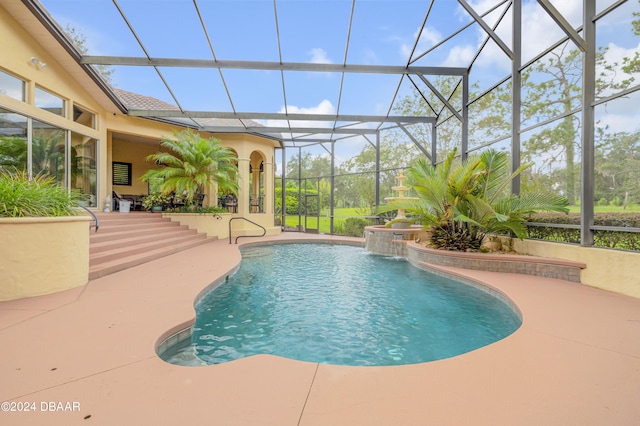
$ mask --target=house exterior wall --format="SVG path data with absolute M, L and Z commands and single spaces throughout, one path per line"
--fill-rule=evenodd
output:
M 59 61 L 73 61 L 69 56 L 63 58 L 55 57 L 40 44 L 0 5 L 0 50 L 2 54 L 0 69 L 27 82 L 27 101 L 23 102 L 0 94 L 0 107 L 96 139 L 98 143 L 97 209 L 104 209 L 106 201 L 112 190 L 139 195 L 147 193 L 147 184 L 139 181 L 139 177 L 153 165 L 143 160 L 146 156 L 160 149 L 160 141 L 163 136 L 171 137 L 174 131 L 181 131 L 182 127 L 112 112 L 118 109 L 112 104 L 106 107 L 91 96 L 88 91 L 69 74 Z M 265 206 L 258 219 L 264 221 L 265 214 L 274 212 L 273 204 L 273 162 L 275 141 L 246 134 L 214 134 L 202 133 L 203 137 L 217 137 L 224 145 L 232 148 L 238 153 L 240 170 L 239 179 L 241 190 L 238 214 L 250 214 L 248 206 L 250 177 L 248 171 L 249 159 L 252 151 L 259 151 L 265 159 L 264 178 Z M 33 95 L 36 84 L 66 100 L 66 118 L 33 106 Z M 132 187 L 112 186 L 112 161 L 132 162 Z M 97 128 L 93 129 L 75 122 L 71 119 L 74 102 L 96 114 Z M 206 204 L 216 204 L 216 195 L 214 190 L 207 194 Z M 47 66 L 42 68 L 31 62 L 33 57 L 40 59 Z M 149 144 L 134 142 L 140 138 L 148 140 Z

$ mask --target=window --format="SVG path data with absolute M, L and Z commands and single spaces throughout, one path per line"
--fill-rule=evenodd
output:
M 45 90 L 39 87 L 35 87 L 35 106 L 42 109 L 63 117 L 65 116 L 65 103 L 64 99 Z
M 25 101 L 25 82 L 5 72 L 0 70 L 0 94 L 5 95 L 23 102 Z
M 113 172 L 113 185 L 117 185 L 132 186 L 132 163 L 116 162 L 112 162 Z
M 73 108 L 73 121 L 88 127 L 95 129 L 96 127 L 96 115 L 84 108 L 74 103 Z
M 4 168 L 9 169 L 27 170 L 28 149 L 27 146 L 27 118 L 23 116 L 0 108 L 0 169 Z
M 32 124 L 31 158 L 32 160 L 32 171 L 34 175 L 40 174 L 53 177 L 58 185 L 66 186 L 67 178 L 66 134 L 65 130 L 33 119 Z
M 87 196 L 84 203 L 88 207 L 97 207 L 97 166 L 98 140 L 88 137 L 71 131 L 71 149 L 70 153 L 71 167 L 70 171 L 71 177 L 71 187 L 78 190 Z

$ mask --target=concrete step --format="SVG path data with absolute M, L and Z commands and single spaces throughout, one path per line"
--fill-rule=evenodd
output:
M 152 233 L 168 232 L 179 229 L 186 230 L 189 228 L 176 222 L 172 222 L 168 223 L 160 223 L 132 225 L 126 225 L 115 227 L 111 227 L 104 229 L 101 227 L 97 233 L 90 233 L 90 239 L 91 243 L 95 243 L 133 236 L 138 236 L 147 235 Z
M 162 240 L 176 237 L 192 235 L 197 236 L 197 231 L 180 226 L 163 229 L 159 231 L 151 232 L 145 229 L 134 232 L 114 232 L 109 234 L 105 234 L 102 239 L 95 238 L 91 240 L 90 249 L 90 255 L 113 250 L 118 250 L 124 247 L 137 245 L 154 242 L 158 244 L 162 242 Z
M 212 237 L 207 237 L 202 239 L 186 241 L 180 244 L 176 244 L 138 253 L 138 254 L 116 259 L 108 262 L 95 265 L 90 264 L 89 275 L 90 280 L 95 279 L 136 266 L 141 264 L 167 256 L 178 252 L 214 241 L 218 238 Z
M 143 252 L 156 250 L 161 247 L 168 247 L 172 245 L 178 245 L 184 242 L 198 240 L 207 238 L 205 234 L 193 234 L 189 233 L 184 235 L 170 236 L 166 238 L 162 238 L 156 239 L 142 243 L 137 242 L 135 238 L 131 239 L 123 240 L 121 244 L 116 248 L 92 254 L 89 255 L 90 265 L 96 265 L 114 260 L 123 258 Z
M 107 275 L 196 246 L 215 240 L 218 237 L 208 237 L 160 215 L 156 213 L 138 212 L 132 212 L 128 214 L 112 213 L 97 213 L 100 224 L 99 230 L 90 234 L 89 278 L 93 279 Z

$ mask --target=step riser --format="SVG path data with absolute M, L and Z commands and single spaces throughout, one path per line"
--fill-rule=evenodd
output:
M 101 225 L 98 231 L 91 234 L 94 237 L 99 237 L 100 235 L 134 230 L 139 229 L 157 229 L 177 227 L 182 226 L 177 222 L 156 222 L 152 223 L 139 223 L 130 223 L 125 225 L 111 226 L 107 226 Z
M 191 244 L 178 247 L 170 247 L 160 253 L 156 253 L 146 256 L 128 260 L 123 260 L 115 265 L 111 265 L 103 267 L 98 267 L 90 268 L 89 279 L 92 280 L 142 264 L 191 248 L 208 243 L 214 239 L 208 238 L 192 242 Z
M 111 250 L 116 250 L 132 244 L 143 244 L 153 242 L 159 242 L 164 239 L 167 239 L 179 236 L 192 235 L 197 235 L 197 231 L 188 229 L 186 230 L 181 229 L 177 230 L 174 230 L 162 232 L 155 232 L 151 235 L 147 232 L 141 233 L 134 235 L 128 234 L 125 239 L 121 237 L 111 240 L 91 241 L 90 250 L 90 255 L 100 253 Z
M 99 244 L 111 241 L 117 241 L 133 237 L 142 237 L 152 235 L 156 235 L 177 232 L 193 231 L 186 226 L 173 226 L 171 227 L 158 227 L 148 228 L 146 227 L 142 228 L 138 227 L 130 230 L 125 230 L 119 229 L 118 231 L 112 230 L 112 232 L 92 234 L 90 238 L 90 244 Z
M 98 231 L 90 233 L 89 279 L 95 279 L 193 247 L 207 243 L 217 238 L 209 237 L 167 218 L 149 213 L 136 213 L 131 215 L 99 214 L 100 227 Z
M 176 237 L 169 239 L 162 240 L 157 243 L 135 244 L 137 245 L 130 244 L 130 245 L 106 252 L 90 255 L 90 265 L 97 265 L 119 259 L 124 259 L 132 255 L 137 255 L 147 250 L 155 250 L 164 247 L 168 247 L 172 245 L 177 245 L 185 242 L 206 239 L 206 235 L 202 234 L 191 235 Z

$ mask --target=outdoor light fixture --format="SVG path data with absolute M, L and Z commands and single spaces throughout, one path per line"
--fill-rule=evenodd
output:
M 42 69 L 46 67 L 46 63 L 43 62 L 39 59 L 35 57 L 31 57 L 31 62 L 41 69 Z

